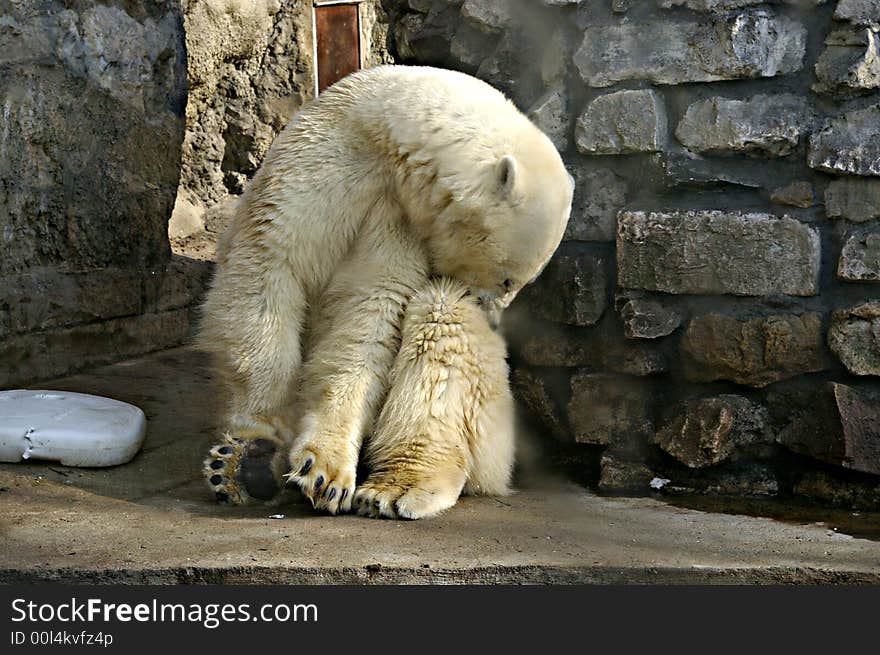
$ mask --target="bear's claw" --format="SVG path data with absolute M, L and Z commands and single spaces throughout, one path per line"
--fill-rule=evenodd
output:
M 283 487 L 281 476 L 276 473 L 276 456 L 281 446 L 280 442 L 267 438 L 245 439 L 226 434 L 223 443 L 212 447 L 204 463 L 203 472 L 218 502 L 237 505 L 247 504 L 253 500 L 269 501 L 278 496 Z
M 308 445 L 291 454 L 291 473 L 287 474 L 288 481 L 297 484 L 302 492 L 311 502 L 315 509 L 325 511 L 333 515 L 350 511 L 355 488 L 356 460 L 350 465 L 337 465 L 349 458 L 337 454 L 335 457 L 324 456 L 318 452 L 318 446 Z

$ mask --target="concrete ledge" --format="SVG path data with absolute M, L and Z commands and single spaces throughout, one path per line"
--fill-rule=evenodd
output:
M 530 474 L 517 494 L 505 499 L 465 498 L 449 512 L 433 520 L 413 522 L 318 516 L 297 497 L 278 507 L 227 508 L 216 505 L 198 472 L 204 452 L 216 438 L 213 387 L 203 357 L 187 349 L 177 349 L 114 365 L 42 386 L 103 394 L 142 406 L 150 424 L 145 450 L 129 464 L 111 469 L 77 469 L 39 462 L 0 465 L 0 582 L 53 582 L 107 584 L 264 584 L 321 584 L 458 583 L 485 584 L 662 583 L 880 584 L 880 543 L 835 531 L 826 511 L 821 522 L 783 522 L 771 519 L 696 511 L 671 505 L 658 498 L 605 498 L 547 474 Z M 877 526 L 878 516 L 863 513 L 858 520 Z M 285 519 L 269 519 L 271 514 L 285 514 Z

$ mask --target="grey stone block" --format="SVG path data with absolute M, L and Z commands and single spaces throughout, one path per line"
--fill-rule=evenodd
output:
M 633 339 L 655 339 L 670 334 L 681 325 L 681 318 L 677 312 L 665 307 L 658 301 L 639 299 L 630 299 L 620 308 L 620 314 L 623 321 L 625 337 Z
M 831 33 L 826 40 L 826 47 L 817 61 L 815 68 L 817 84 L 812 87 L 816 92 L 844 96 L 871 92 L 880 87 L 880 36 L 872 29 L 863 29 L 859 31 L 839 30 Z
M 523 298 L 538 315 L 545 319 L 575 326 L 588 326 L 597 323 L 606 308 L 607 281 L 602 257 L 588 254 L 579 254 L 557 253 L 536 282 L 523 290 Z
M 842 173 L 865 176 L 880 176 L 880 105 L 874 105 L 865 109 L 852 111 L 830 121 L 826 127 L 811 136 L 808 161 L 812 168 L 832 173 Z
M 809 208 L 815 204 L 815 195 L 812 183 L 804 181 L 799 181 L 774 189 L 771 193 L 771 201 L 775 203 L 803 208 Z
M 509 27 L 513 20 L 514 14 L 514 9 L 511 2 L 498 2 L 494 0 L 465 0 L 461 8 L 461 13 L 463 17 L 476 27 L 490 34 L 497 33 Z
M 119 1 L 50 2 L 4 3 L 3 26 L 0 30 L 0 98 L 2 133 L 0 160 L 0 231 L 3 255 L 0 259 L 0 275 L 19 273 L 29 268 L 62 265 L 70 270 L 161 266 L 170 256 L 167 229 L 179 180 L 187 85 L 182 16 L 178 4 L 154 0 L 133 4 Z
M 880 0 L 839 0 L 834 15 L 834 19 L 848 21 L 862 25 L 875 25 L 880 24 Z
M 118 318 L 90 324 L 20 335 L 0 341 L 0 387 L 6 387 L 62 375 L 90 366 L 104 364 L 179 345 L 189 337 L 194 323 L 193 310 L 187 308 L 160 313 Z
M 739 319 L 735 317 L 713 314 L 696 318 L 691 321 L 682 340 L 681 349 L 687 378 L 693 381 L 704 382 L 716 380 L 730 380 L 739 384 L 760 387 L 802 374 L 824 370 L 828 365 L 823 336 L 822 316 L 816 313 L 807 313 L 802 315 L 779 315 L 750 319 Z
M 710 12 L 721 12 L 764 4 L 785 4 L 806 7 L 813 7 L 824 4 L 827 0 L 657 0 L 658 5 L 663 8 L 669 8 L 679 6 L 684 6 L 695 11 Z
M 828 345 L 852 374 L 861 376 L 880 375 L 880 301 L 869 301 L 859 305 L 833 313 L 828 335 Z
M 769 416 L 765 408 L 739 395 L 723 395 L 692 400 L 682 405 L 672 420 L 658 429 L 655 439 L 662 449 L 691 468 L 702 468 L 718 464 L 725 460 L 740 447 L 754 443 L 768 441 L 770 437 Z
M 576 145 L 580 152 L 590 154 L 620 154 L 640 152 L 652 152 L 662 150 L 666 139 L 667 120 L 661 97 L 655 91 L 637 90 L 628 90 L 603 95 L 593 100 L 578 119 L 576 127 Z
M 861 472 L 880 474 L 880 396 L 875 389 L 864 389 L 838 383 L 831 383 L 817 397 L 809 410 L 797 416 L 779 433 L 777 440 L 793 451 L 826 462 Z
M 612 375 L 580 372 L 571 377 L 572 394 L 568 407 L 568 417 L 576 442 L 599 445 L 609 445 L 618 440 L 628 439 L 637 434 L 649 434 L 653 431 L 650 407 L 650 395 L 643 383 L 638 380 Z
M 572 438 L 569 431 L 560 418 L 560 412 L 553 398 L 554 391 L 546 378 L 537 372 L 522 368 L 518 368 L 511 374 L 511 386 L 517 398 L 521 400 L 532 415 L 554 437 L 562 441 L 571 441 Z
M 590 26 L 585 29 L 582 43 L 573 58 L 585 83 L 593 87 L 607 87 L 624 80 L 641 79 L 660 84 L 673 84 L 768 77 L 794 72 L 802 69 L 806 39 L 806 29 L 798 21 L 763 10 L 748 10 L 739 14 L 710 16 L 698 22 L 681 22 L 660 19 L 652 21 Z
M 591 169 L 584 166 L 576 166 L 573 171 L 576 183 L 571 213 L 564 237 L 566 240 L 608 242 L 615 241 L 617 214 L 625 206 L 627 194 L 627 182 L 609 169 Z
M 826 188 L 825 196 L 826 213 L 833 218 L 842 218 L 854 222 L 864 222 L 880 217 L 880 180 L 849 177 L 845 177 L 830 182 Z
M 880 282 L 880 227 L 859 227 L 851 230 L 847 233 L 838 264 L 837 274 L 840 279 L 851 281 L 870 282 Z
M 728 213 L 717 211 L 662 212 L 620 212 L 618 219 L 617 256 L 618 283 L 621 287 L 681 294 L 719 294 L 752 295 L 786 294 L 798 296 L 809 296 L 817 294 L 820 262 L 820 237 L 814 229 L 789 217 L 780 218 L 767 214 Z
M 765 156 L 777 157 L 789 154 L 807 130 L 810 122 L 806 98 L 787 94 L 773 95 L 757 95 L 745 100 L 735 100 L 716 97 L 694 103 L 688 108 L 676 130 L 677 139 L 690 150 L 702 153 L 753 153 Z
M 548 91 L 528 110 L 527 114 L 531 121 L 548 136 L 558 150 L 563 151 L 567 148 L 569 139 L 569 126 L 571 120 L 568 97 L 564 88 L 560 87 Z

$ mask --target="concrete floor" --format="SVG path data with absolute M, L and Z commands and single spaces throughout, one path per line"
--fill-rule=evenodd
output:
M 464 499 L 441 518 L 412 522 L 315 515 L 307 505 L 297 500 L 279 507 L 228 508 L 216 505 L 200 474 L 203 455 L 216 438 L 211 380 L 202 355 L 182 347 L 39 386 L 107 395 L 143 407 L 150 424 L 145 448 L 130 464 L 110 469 L 79 469 L 38 462 L 0 465 L 0 582 L 53 580 L 92 583 L 630 583 L 880 583 L 880 543 L 835 531 L 825 512 L 822 522 L 782 522 L 771 519 L 703 512 L 673 506 L 660 498 L 603 498 L 561 479 L 535 475 L 515 496 L 503 499 Z M 878 516 L 862 515 L 860 519 L 877 525 Z M 281 512 L 284 519 L 267 518 Z

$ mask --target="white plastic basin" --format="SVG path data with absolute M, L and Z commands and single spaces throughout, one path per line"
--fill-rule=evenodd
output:
M 130 461 L 142 445 L 146 432 L 146 419 L 142 410 L 130 404 L 103 397 L 71 392 L 34 390 L 0 391 L 0 462 L 18 462 L 29 459 L 52 460 L 67 466 L 101 467 L 117 465 Z

